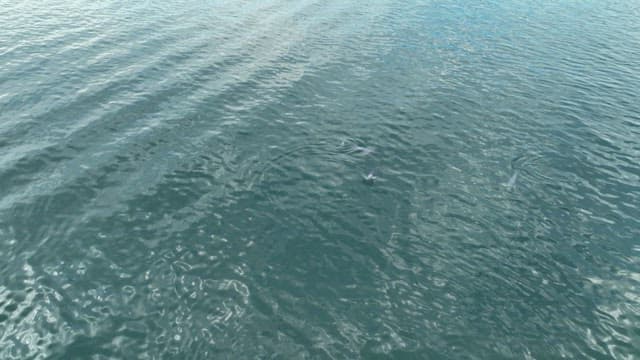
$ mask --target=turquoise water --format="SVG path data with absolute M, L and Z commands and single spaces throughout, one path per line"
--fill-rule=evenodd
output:
M 165 1 L 0 1 L 0 359 L 634 359 L 640 355 L 640 5 L 635 1 L 444 1 L 355 0 L 251 1 L 195 0 Z

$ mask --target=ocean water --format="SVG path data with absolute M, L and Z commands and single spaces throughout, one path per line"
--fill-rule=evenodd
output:
M 72 0 L 0 1 L 0 359 L 640 359 L 640 3 L 631 0 L 603 1 L 252 0 L 100 1 Z

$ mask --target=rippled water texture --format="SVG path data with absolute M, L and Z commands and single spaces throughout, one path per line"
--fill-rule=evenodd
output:
M 0 359 L 560 359 L 632 359 L 640 353 L 640 5 L 635 1 L 458 1 L 340 0 L 14 1 L 0 0 Z

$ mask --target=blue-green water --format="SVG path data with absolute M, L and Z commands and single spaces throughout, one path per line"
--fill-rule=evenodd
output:
M 631 359 L 640 357 L 640 9 L 638 1 L 445 1 L 353 0 L 253 1 L 193 0 L 167 1 L 0 1 L 0 359 Z

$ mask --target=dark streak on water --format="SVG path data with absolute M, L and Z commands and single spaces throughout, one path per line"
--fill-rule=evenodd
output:
M 635 1 L 246 1 L 0 1 L 0 258 L 0 359 L 420 358 L 469 359 L 635 358 L 640 351 L 640 8 Z M 367 185 L 362 178 L 373 170 L 377 180 Z

